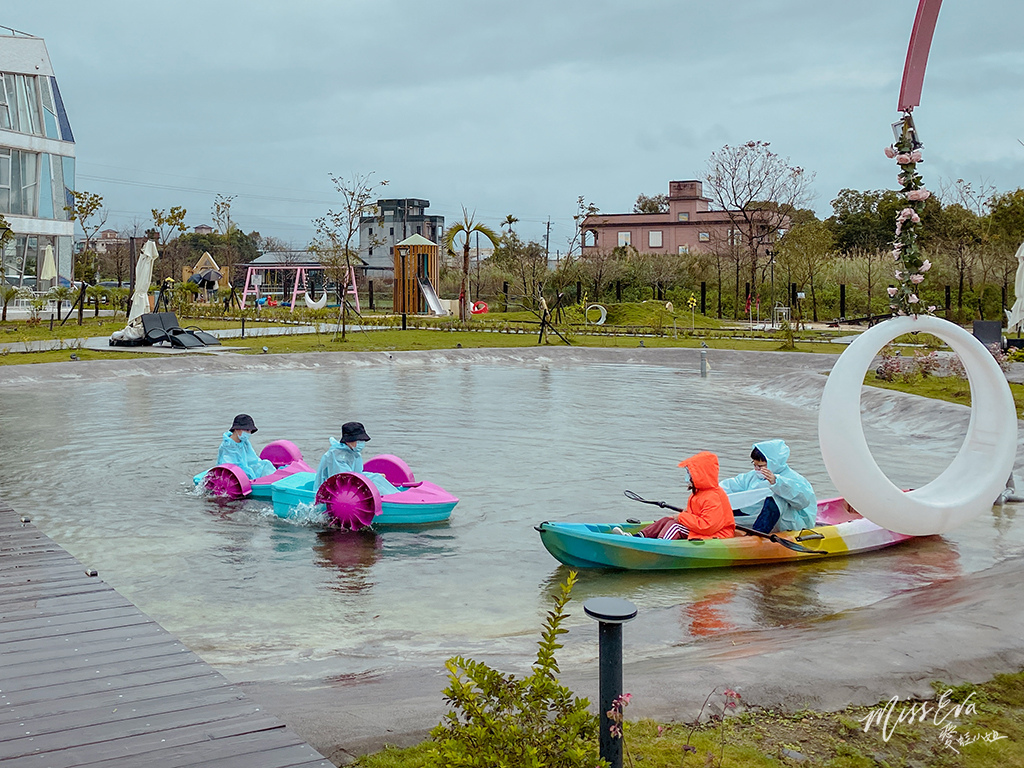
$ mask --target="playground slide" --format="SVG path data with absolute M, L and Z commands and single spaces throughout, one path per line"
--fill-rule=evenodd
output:
M 420 277 L 418 281 L 420 289 L 423 294 L 432 313 L 437 316 L 444 316 L 449 313 L 443 307 L 433 287 L 428 278 Z

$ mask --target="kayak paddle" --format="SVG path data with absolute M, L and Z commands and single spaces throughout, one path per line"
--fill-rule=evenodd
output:
M 791 540 L 778 536 L 773 533 L 765 533 L 749 527 L 736 524 L 737 529 L 747 534 L 768 539 L 796 552 L 811 554 L 828 554 L 827 551 L 811 549 Z M 629 499 L 643 503 L 657 506 L 664 509 L 668 509 L 679 512 L 685 510 L 662 501 L 656 501 L 646 500 L 630 490 L 625 490 L 624 495 Z

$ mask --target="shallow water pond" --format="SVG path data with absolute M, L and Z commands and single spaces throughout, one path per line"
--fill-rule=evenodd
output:
M 627 487 L 647 498 L 686 503 L 678 460 L 701 449 L 720 454 L 723 476 L 747 470 L 752 440 L 783 436 L 793 449 L 792 465 L 812 480 L 820 499 L 834 494 L 817 449 L 816 411 L 751 393 L 749 382 L 705 380 L 666 366 L 473 363 L 383 367 L 351 367 L 135 378 L 5 391 L 0 402 L 0 454 L 5 457 L 1 496 L 192 648 L 235 679 L 303 676 L 357 676 L 404 665 L 433 666 L 454 653 L 499 659 L 517 667 L 529 659 L 552 592 L 567 573 L 543 548 L 533 526 L 542 520 L 607 521 L 657 512 L 622 497 Z M 727 630 L 778 626 L 871 603 L 894 593 L 982 568 L 1024 549 L 1024 529 L 1008 505 L 945 537 L 934 537 L 875 554 L 803 565 L 671 574 L 594 572 L 582 574 L 575 597 L 626 596 L 642 609 L 627 636 L 633 654 L 644 654 Z M 279 520 L 261 502 L 219 502 L 194 493 L 190 477 L 213 463 L 221 434 L 240 410 L 253 415 L 259 428 L 255 445 L 286 437 L 298 444 L 312 465 L 346 420 L 361 420 L 372 437 L 365 454 L 398 453 L 420 477 L 438 483 L 462 499 L 448 524 L 348 534 L 307 523 Z M 916 446 L 880 424 L 867 430 L 877 460 L 898 484 L 917 486 L 938 474 L 959 446 Z M 593 637 L 583 643 L 572 634 L 564 653 L 593 655 Z M 572 625 L 588 623 L 576 604 Z

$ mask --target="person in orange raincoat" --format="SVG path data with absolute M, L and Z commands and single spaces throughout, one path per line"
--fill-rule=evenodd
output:
M 719 465 L 717 455 L 704 451 L 681 461 L 678 465 L 687 469 L 690 477 L 689 486 L 691 493 L 685 510 L 678 513 L 677 517 L 666 517 L 654 522 L 635 535 L 651 538 L 672 539 L 683 539 L 732 538 L 735 534 L 735 522 L 728 496 L 719 484 Z

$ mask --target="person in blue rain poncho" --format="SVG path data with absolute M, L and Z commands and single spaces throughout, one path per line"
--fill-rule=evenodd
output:
M 318 490 L 323 482 L 329 477 L 344 472 L 359 472 L 372 481 L 382 495 L 396 493 L 400 491 L 380 473 L 364 471 L 362 453 L 365 443 L 371 439 L 360 422 L 348 422 L 343 425 L 341 439 L 330 438 L 330 447 L 321 458 L 315 478 L 314 490 Z
M 229 431 L 224 433 L 218 452 L 217 464 L 234 464 L 241 468 L 249 479 L 254 480 L 272 474 L 276 468 L 271 462 L 259 458 L 250 442 L 250 434 L 258 431 L 251 416 L 244 414 L 239 414 L 234 420 Z
M 754 443 L 751 455 L 753 470 L 722 481 L 720 486 L 729 494 L 761 488 L 771 491 L 769 496 L 762 501 L 738 510 L 744 514 L 758 516 L 751 527 L 763 533 L 769 533 L 776 530 L 798 530 L 815 526 L 817 503 L 811 483 L 787 465 L 791 450 L 781 438 Z

